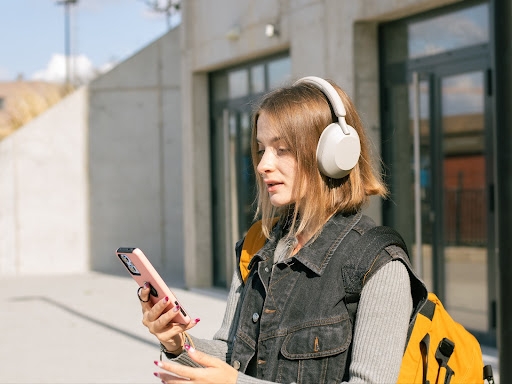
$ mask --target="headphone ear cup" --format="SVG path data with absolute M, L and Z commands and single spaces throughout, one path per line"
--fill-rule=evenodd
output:
M 349 174 L 350 170 L 357 164 L 360 154 L 360 141 L 357 133 L 353 127 L 346 125 L 350 133 L 349 136 L 345 134 L 338 123 L 332 123 L 323 131 L 320 137 L 317 148 L 317 160 L 320 171 L 326 176 L 331 178 L 338 179 L 342 178 Z

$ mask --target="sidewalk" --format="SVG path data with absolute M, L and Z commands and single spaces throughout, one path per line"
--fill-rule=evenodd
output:
M 142 317 L 136 294 L 137 286 L 131 278 L 92 273 L 80 275 L 5 277 L 0 278 L 0 325 L 1 329 L 0 344 L 0 384 L 113 384 L 118 383 L 149 384 L 161 382 L 152 375 L 157 369 L 152 362 L 159 359 L 158 343 L 141 323 Z M 170 287 L 180 299 L 193 318 L 199 317 L 201 321 L 190 333 L 198 337 L 211 338 L 221 324 L 227 295 L 227 291 L 216 289 L 186 291 Z M 484 348 L 486 363 L 491 363 L 495 370 L 495 375 L 499 380 L 497 355 L 496 350 Z
M 1 329 L 0 344 L 0 383 L 33 384 L 37 383 L 60 384 L 86 384 L 127 383 L 147 384 L 161 383 L 152 373 L 159 370 L 152 362 L 159 359 L 159 347 L 155 339 L 142 324 L 141 309 L 136 295 L 137 285 L 130 277 L 122 277 L 93 273 L 81 275 L 12 277 L 1 277 L 0 282 L 0 325 Z M 221 324 L 227 292 L 222 290 L 192 291 L 173 289 L 193 318 L 199 317 L 201 321 L 190 334 L 200 337 L 211 338 Z

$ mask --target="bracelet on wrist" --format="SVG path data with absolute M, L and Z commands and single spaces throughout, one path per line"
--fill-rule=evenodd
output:
M 182 347 L 179 348 L 173 351 L 171 351 L 167 350 L 165 346 L 161 343 L 160 344 L 160 361 L 162 361 L 162 354 L 165 354 L 168 359 L 172 359 L 177 357 L 181 354 L 182 350 Z
M 165 354 L 168 359 L 172 359 L 177 357 L 183 352 L 183 348 L 185 341 L 183 334 L 180 334 L 180 337 L 182 345 L 175 349 L 170 351 L 160 342 L 160 361 L 162 361 L 162 354 Z

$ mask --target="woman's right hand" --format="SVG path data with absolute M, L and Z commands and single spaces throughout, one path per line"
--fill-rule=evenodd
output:
M 155 335 L 168 351 L 178 356 L 183 351 L 184 343 L 184 339 L 183 332 L 194 327 L 199 321 L 199 319 L 192 320 L 189 324 L 185 325 L 173 321 L 174 317 L 178 314 L 179 310 L 178 306 L 164 313 L 164 309 L 167 307 L 169 298 L 165 297 L 153 305 L 149 299 L 150 290 L 149 284 L 145 283 L 141 288 L 139 292 L 140 301 L 143 315 L 142 324 L 146 326 L 151 334 Z

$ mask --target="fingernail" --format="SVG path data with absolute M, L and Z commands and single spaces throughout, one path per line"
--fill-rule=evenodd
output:
M 149 283 L 148 282 L 144 282 L 143 287 L 145 289 L 149 288 Z
M 159 373 L 155 372 L 154 371 L 154 376 L 159 377 Z
M 199 321 L 200 323 L 200 318 L 197 318 L 193 321 L 197 324 Z
M 188 352 L 192 353 L 193 352 L 196 350 L 191 346 L 189 344 L 185 344 L 184 347 L 187 351 Z
M 164 303 L 167 303 L 169 299 L 167 296 L 164 298 Z
M 173 309 L 174 312 L 178 312 L 180 310 L 180 306 L 178 305 L 176 305 Z

